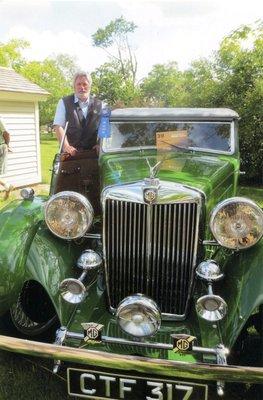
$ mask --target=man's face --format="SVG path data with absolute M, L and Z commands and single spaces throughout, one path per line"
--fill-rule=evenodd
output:
M 81 101 L 85 101 L 89 97 L 90 87 L 88 80 L 84 77 L 78 77 L 75 82 L 74 85 L 74 90 L 76 95 Z

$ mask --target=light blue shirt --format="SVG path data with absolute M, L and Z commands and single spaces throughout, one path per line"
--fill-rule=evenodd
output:
M 60 99 L 57 105 L 56 111 L 53 123 L 53 125 L 58 125 L 63 127 L 64 128 L 66 124 L 66 112 L 65 105 L 63 99 Z M 88 108 L 90 100 L 90 98 L 89 98 L 84 102 L 78 99 L 76 95 L 74 95 L 74 103 L 79 103 L 79 106 L 82 110 L 84 117 L 86 118 L 88 112 Z

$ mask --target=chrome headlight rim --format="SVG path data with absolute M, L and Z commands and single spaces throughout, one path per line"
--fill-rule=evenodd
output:
M 161 312 L 158 306 L 154 300 L 147 296 L 143 294 L 139 293 L 135 293 L 124 298 L 119 304 L 116 310 L 116 316 L 119 327 L 127 334 L 133 337 L 137 338 L 141 338 L 152 337 L 157 333 L 160 328 L 161 324 Z M 146 315 L 146 311 L 150 313 L 146 317 L 149 317 L 148 323 L 151 329 L 151 331 L 138 334 L 140 333 L 135 334 L 135 331 L 132 332 L 127 329 L 125 329 L 122 323 L 125 319 L 121 315 L 123 311 L 127 313 L 129 310 L 132 314 L 132 308 L 130 311 L 129 307 L 133 307 L 134 305 L 138 305 L 142 308 Z M 133 321 L 126 320 L 128 322 L 133 323 Z M 134 312 L 138 314 L 138 311 Z
M 94 216 L 94 211 L 92 206 L 88 199 L 83 195 L 79 193 L 72 191 L 61 191 L 51 196 L 45 204 L 44 209 L 44 213 L 45 221 L 50 231 L 56 236 L 62 239 L 67 240 L 73 240 L 78 239 L 84 236 L 85 234 L 90 228 L 93 222 Z M 50 206 L 54 200 L 56 200 L 60 198 L 62 199 L 64 197 L 72 198 L 74 199 L 83 205 L 85 209 L 89 216 L 89 218 L 85 227 L 80 234 L 78 234 L 74 236 L 69 237 L 67 236 L 61 235 L 55 231 L 49 222 L 47 213 Z
M 245 197 L 241 197 L 235 196 L 237 197 L 232 197 L 224 200 L 220 202 L 216 205 L 212 211 L 209 224 L 210 228 L 211 231 L 218 244 L 225 248 L 227 248 L 231 250 L 245 250 L 257 244 L 259 240 L 263 237 L 263 226 L 261 232 L 261 233 L 255 242 L 252 243 L 245 246 L 226 246 L 225 241 L 221 240 L 216 231 L 215 226 L 215 220 L 219 212 L 223 210 L 223 208 L 227 206 L 233 204 L 237 204 L 235 205 L 241 204 L 249 206 L 254 210 L 255 210 L 261 214 L 263 219 L 263 210 L 253 201 L 252 200 Z

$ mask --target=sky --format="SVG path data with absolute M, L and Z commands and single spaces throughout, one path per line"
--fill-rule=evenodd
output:
M 201 57 L 208 57 L 219 48 L 219 44 L 223 37 L 243 24 L 252 24 L 257 20 L 263 18 L 263 0 L 257 0 L 132 0 L 60 1 L 38 0 L 0 0 L 0 42 L 4 43 L 14 37 L 27 39 L 31 44 L 30 49 L 25 50 L 23 54 L 28 60 L 42 60 L 46 57 L 61 53 L 72 55 L 80 68 L 90 72 L 108 60 L 107 55 L 104 50 L 92 46 L 91 35 L 95 33 L 97 29 L 105 27 L 110 21 L 123 16 L 126 20 L 134 22 L 137 26 L 135 32 L 130 36 L 132 48 L 136 55 L 138 63 L 138 80 L 147 75 L 155 64 L 176 61 L 180 69 L 187 69 L 192 61 Z

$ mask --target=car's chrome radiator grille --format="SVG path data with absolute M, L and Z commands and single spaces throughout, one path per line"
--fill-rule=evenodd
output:
M 107 199 L 105 203 L 105 231 L 106 271 L 108 292 L 111 307 L 116 308 L 119 302 L 125 297 L 131 294 L 138 293 L 146 294 L 155 300 L 164 314 L 185 315 L 193 275 L 193 271 L 196 255 L 198 228 L 198 204 L 194 202 L 167 204 L 154 204 L 150 206 L 146 204 Z

